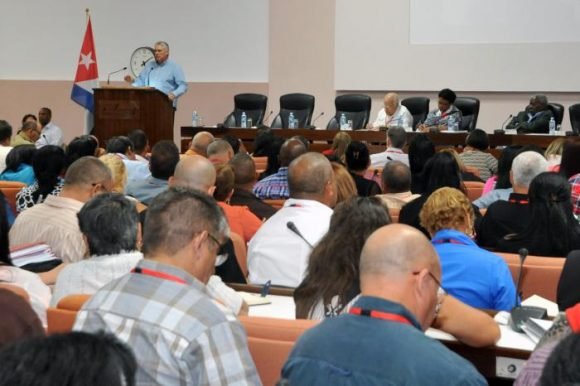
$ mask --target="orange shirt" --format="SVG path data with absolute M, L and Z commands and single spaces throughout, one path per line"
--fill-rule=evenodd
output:
M 218 205 L 223 209 L 232 233 L 236 233 L 244 239 L 246 243 L 252 238 L 262 224 L 262 221 L 256 216 L 245 206 L 232 206 L 223 202 L 218 202 Z

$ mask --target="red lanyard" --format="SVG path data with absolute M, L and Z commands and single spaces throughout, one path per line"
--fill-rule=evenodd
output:
M 380 311 L 375 310 L 363 309 L 356 307 L 352 307 L 349 312 L 351 314 L 361 316 L 365 316 L 373 318 L 405 324 L 412 325 L 412 323 L 405 317 L 398 314 Z
M 148 269 L 139 267 L 135 267 L 131 272 L 132 273 L 142 274 L 144 275 L 151 276 L 159 278 L 176 282 L 182 284 L 187 284 L 187 282 L 183 279 L 176 276 L 172 275 L 162 272 Z
M 508 200 L 510 201 L 508 202 L 516 204 L 525 205 L 529 204 L 529 200 L 525 199 L 515 199 L 513 198 Z

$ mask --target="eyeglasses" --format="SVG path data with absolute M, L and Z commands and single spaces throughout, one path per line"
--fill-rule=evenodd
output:
M 217 238 L 210 233 L 208 231 L 208 236 L 211 240 L 215 242 L 218 247 L 216 258 L 215 266 L 219 266 L 223 264 L 227 260 L 228 256 L 228 254 L 225 250 L 225 243 L 221 244 Z
M 442 303 L 444 298 L 447 294 L 447 292 L 442 286 L 441 282 L 432 272 L 428 270 L 427 272 L 430 277 L 434 280 L 438 287 L 437 296 L 437 302 L 435 308 L 435 318 L 437 318 L 441 309 Z M 418 275 L 422 271 L 416 271 L 411 273 L 414 275 Z

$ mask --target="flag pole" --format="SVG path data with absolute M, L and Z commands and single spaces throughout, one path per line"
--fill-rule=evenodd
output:
M 90 111 L 85 109 L 84 120 L 84 130 L 85 134 L 91 134 L 94 126 L 94 115 Z M 85 11 L 86 14 L 87 24 L 90 22 L 90 12 L 89 8 L 86 8 Z

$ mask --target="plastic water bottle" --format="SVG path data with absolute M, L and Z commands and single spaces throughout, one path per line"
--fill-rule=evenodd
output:
M 290 112 L 288 119 L 288 128 L 291 129 L 295 129 L 296 127 L 296 121 L 293 112 Z
M 450 116 L 449 116 L 447 125 L 448 129 L 448 131 L 453 132 L 457 131 L 456 119 L 454 114 Z
M 242 112 L 241 119 L 241 128 L 247 128 L 247 116 L 245 112 Z
M 556 123 L 554 117 L 551 117 L 549 123 L 549 135 L 556 135 Z
M 192 115 L 192 125 L 193 127 L 197 127 L 198 125 L 198 115 L 197 111 L 194 111 Z
M 347 127 L 347 123 L 346 116 L 343 112 L 340 117 L 339 126 L 341 130 L 345 130 Z

